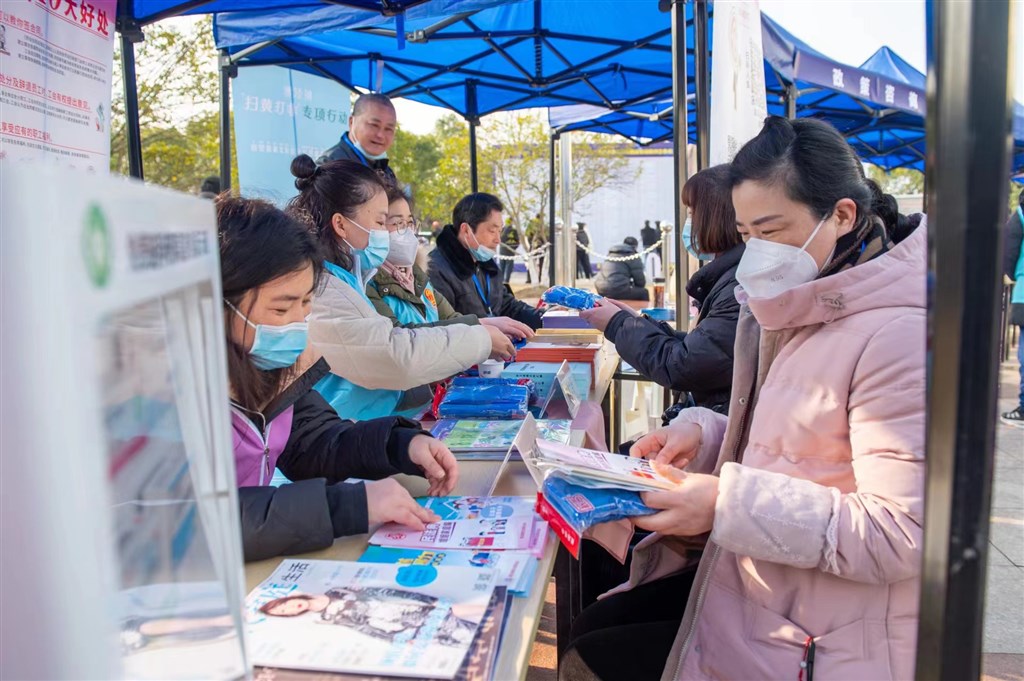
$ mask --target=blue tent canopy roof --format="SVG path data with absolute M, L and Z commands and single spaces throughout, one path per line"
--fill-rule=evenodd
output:
M 384 15 L 392 15 L 427 1 L 428 0 L 119 0 L 118 5 L 119 15 L 143 25 L 175 16 L 217 13 L 221 12 L 284 11 L 309 12 L 329 6 L 361 16 L 365 19 L 368 12 Z
M 296 12 L 238 13 L 220 14 L 215 17 L 215 42 L 236 57 L 239 66 L 277 64 L 330 77 L 351 88 L 363 88 L 445 107 L 472 119 L 496 111 L 583 103 L 615 108 L 671 95 L 671 18 L 654 1 L 631 4 L 627 13 L 616 0 L 593 0 L 585 3 L 550 0 L 520 0 L 516 2 L 433 0 L 414 7 L 402 17 L 376 19 L 337 28 L 351 14 L 347 8 L 325 8 L 315 12 L 316 33 L 309 33 L 309 15 Z

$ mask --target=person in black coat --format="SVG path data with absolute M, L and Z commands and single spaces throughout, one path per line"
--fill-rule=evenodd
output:
M 324 152 L 317 160 L 317 165 L 336 160 L 351 160 L 362 164 L 372 169 L 390 186 L 398 186 L 399 182 L 389 164 L 387 153 L 393 143 L 397 127 L 397 118 L 395 109 L 388 96 L 378 93 L 368 93 L 360 96 L 354 104 L 349 120 L 349 130 L 344 133 L 338 143 Z
M 480 318 L 508 316 L 537 330 L 541 325 L 540 313 L 533 307 L 517 299 L 504 284 L 500 270 L 494 260 L 495 250 L 498 246 L 503 226 L 503 205 L 497 197 L 484 193 L 475 193 L 462 198 L 453 209 L 453 224 L 445 226 L 437 240 L 437 247 L 429 255 L 428 277 L 433 287 L 449 301 L 457 312 L 464 315 L 475 315 Z
M 639 315 L 630 307 L 612 300 L 599 301 L 598 307 L 580 313 L 591 325 L 603 331 L 623 360 L 652 381 L 681 393 L 683 406 L 703 406 L 723 414 L 727 413 L 732 379 L 734 345 L 739 308 L 733 292 L 736 286 L 735 272 L 745 247 L 736 228 L 729 181 L 728 164 L 704 169 L 689 179 L 683 189 L 683 200 L 690 210 L 692 219 L 692 243 L 685 246 L 699 257 L 713 256 L 712 260 L 694 274 L 687 283 L 687 292 L 701 308 L 693 331 L 677 331 L 667 324 Z
M 324 261 L 315 240 L 305 227 L 267 202 L 226 197 L 217 203 L 233 448 L 245 560 L 255 560 L 325 548 L 338 536 L 366 532 L 371 524 L 394 521 L 420 529 L 439 518 L 419 505 L 398 482 L 387 477 L 399 473 L 425 476 L 430 482 L 428 494 L 448 494 L 459 480 L 457 464 L 450 450 L 411 421 L 393 416 L 356 423 L 342 420 L 313 387 L 330 369 L 307 349 L 307 319 Z M 275 467 L 294 483 L 271 486 Z M 372 481 L 353 484 L 343 481 L 354 477 Z
M 646 288 L 646 281 L 643 262 L 637 254 L 637 240 L 633 237 L 625 237 L 623 244 L 614 246 L 609 251 L 609 258 L 626 258 L 621 260 L 607 259 L 601 263 L 595 282 L 595 288 L 598 294 L 609 298 L 623 300 L 649 300 L 649 293 Z

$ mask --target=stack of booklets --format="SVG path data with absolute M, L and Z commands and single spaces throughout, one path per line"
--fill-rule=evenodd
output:
M 492 675 L 508 603 L 495 571 L 464 567 L 421 565 L 398 565 L 289 559 L 247 597 L 246 606 L 249 651 L 254 664 L 264 668 L 256 678 L 291 679 L 311 678 L 281 670 L 307 670 L 337 674 L 392 676 L 433 679 L 489 679 Z
M 501 460 L 510 447 L 523 422 L 519 421 L 469 420 L 443 419 L 438 421 L 432 431 L 433 436 L 445 443 L 460 460 Z M 565 444 L 569 442 L 571 431 L 571 419 L 538 420 L 537 425 L 541 438 Z

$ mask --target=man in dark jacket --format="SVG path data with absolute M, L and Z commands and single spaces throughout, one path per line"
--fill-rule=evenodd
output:
M 589 248 L 591 241 L 584 222 L 578 222 L 576 238 L 577 244 L 576 252 L 577 260 L 577 276 L 581 276 L 587 279 L 591 279 L 592 275 L 592 271 L 589 254 L 585 248 Z
M 349 160 L 361 163 L 376 171 L 387 184 L 398 186 L 398 181 L 394 172 L 389 166 L 387 153 L 394 140 L 397 123 L 397 116 L 393 105 L 388 97 L 382 94 L 371 93 L 362 95 L 355 101 L 349 121 L 349 130 L 343 134 L 339 143 L 327 150 L 316 162 L 320 164 L 335 160 Z
M 637 253 L 637 240 L 633 237 L 626 237 L 623 244 L 612 247 L 609 252 L 609 259 L 601 263 L 595 282 L 595 288 L 600 295 L 619 300 L 649 300 L 649 294 L 645 287 L 646 283 L 643 264 Z
M 462 198 L 453 210 L 453 224 L 445 226 L 437 240 L 437 248 L 430 253 L 428 273 L 432 286 L 450 302 L 456 311 L 465 315 L 471 314 L 481 318 L 506 316 L 537 329 L 541 327 L 541 318 L 536 309 L 517 299 L 503 283 L 500 271 L 493 258 L 498 247 L 503 226 L 503 206 L 497 197 L 484 193 L 475 193 Z
M 500 268 L 502 272 L 504 283 L 509 283 L 514 270 L 515 260 L 513 259 L 521 242 L 518 230 L 513 225 L 510 220 L 506 225 L 501 234 L 501 244 L 500 253 L 502 257 L 500 261 Z
M 687 285 L 687 293 L 701 306 L 695 328 L 689 332 L 677 331 L 667 324 L 637 314 L 632 309 L 615 311 L 607 322 L 587 319 L 598 328 L 603 327 L 605 337 L 614 344 L 620 357 L 642 374 L 662 386 L 676 391 L 689 393 L 695 406 L 702 406 L 723 414 L 727 413 L 732 381 L 733 356 L 739 307 L 734 295 L 737 284 L 735 273 L 745 245 L 740 243 L 709 262 L 692 276 Z M 589 310 L 582 315 L 591 316 Z

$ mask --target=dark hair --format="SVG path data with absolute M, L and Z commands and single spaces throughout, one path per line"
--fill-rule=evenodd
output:
M 351 270 L 353 263 L 347 248 L 335 234 L 332 224 L 332 218 L 336 213 L 350 219 L 360 207 L 381 192 L 386 192 L 388 187 L 373 170 L 358 162 L 346 160 L 330 161 L 318 166 L 308 155 L 302 154 L 292 160 L 291 169 L 299 195 L 291 199 L 287 206 L 288 213 L 305 223 L 317 238 L 327 258 L 347 270 Z
M 623 241 L 624 244 L 636 248 L 639 242 L 636 238 L 631 236 L 627 236 Z
M 463 223 L 468 223 L 475 233 L 478 225 L 486 220 L 494 211 L 503 212 L 504 207 L 501 201 L 493 195 L 481 192 L 477 192 L 464 197 L 454 206 L 452 224 L 457 232 Z
M 353 105 L 352 112 L 352 116 L 357 116 L 363 113 L 366 108 L 372 104 L 374 104 L 394 109 L 394 106 L 389 97 L 380 93 L 367 93 L 359 96 Z
M 322 258 L 316 242 L 302 224 L 271 204 L 260 200 L 225 197 L 216 203 L 219 238 L 223 299 L 248 317 L 253 307 L 242 309 L 242 299 L 250 290 L 257 294 L 261 286 L 275 279 L 301 270 L 308 266 L 313 266 L 315 284 L 319 282 L 322 271 Z M 259 410 L 276 395 L 291 368 L 263 371 L 253 366 L 244 347 L 228 339 L 227 356 L 230 382 L 236 399 L 246 409 Z M 226 314 L 234 316 L 235 312 L 225 305 Z M 251 328 L 246 324 L 247 334 Z
M 742 238 L 737 229 L 731 193 L 730 164 L 721 164 L 700 171 L 688 179 L 682 190 L 682 202 L 689 208 L 691 215 L 692 232 L 691 236 L 695 250 L 699 253 L 718 254 L 727 252 L 742 242 Z
M 303 594 L 295 594 L 274 599 L 266 603 L 259 607 L 259 611 L 267 615 L 278 617 L 291 617 L 304 613 L 295 613 L 286 615 L 280 614 L 272 614 L 271 611 L 278 606 L 294 600 L 304 600 L 308 602 L 314 600 L 314 596 Z
M 747 180 L 783 187 L 790 199 L 809 207 L 816 216 L 822 219 L 831 215 L 837 202 L 845 198 L 853 201 L 858 209 L 854 230 L 863 238 L 871 228 L 872 218 L 877 217 L 883 222 L 889 235 L 900 230 L 898 208 L 894 199 L 882 192 L 876 183 L 867 179 L 861 162 L 853 149 L 833 126 L 821 120 L 806 118 L 792 120 L 774 116 L 767 118 L 760 133 L 739 150 L 731 165 L 731 183 L 733 187 Z M 849 253 L 836 253 L 832 259 L 841 262 Z M 851 248 L 861 248 L 861 238 Z
M 221 184 L 219 176 L 207 176 L 202 182 L 200 188 L 200 193 L 208 193 L 218 195 L 221 193 Z

